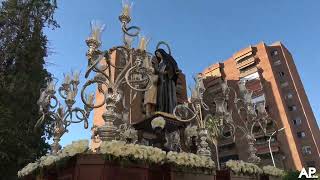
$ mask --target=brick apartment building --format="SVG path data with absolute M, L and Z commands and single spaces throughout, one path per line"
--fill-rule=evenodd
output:
M 223 79 L 228 79 L 228 84 L 236 89 L 237 82 L 241 79 L 247 80 L 246 86 L 253 91 L 253 100 L 256 104 L 265 100 L 267 110 L 270 116 L 276 120 L 278 127 L 285 127 L 285 131 L 279 132 L 276 138 L 272 138 L 271 148 L 274 154 L 277 166 L 287 169 L 301 169 L 302 167 L 313 166 L 320 170 L 320 132 L 308 100 L 291 55 L 289 51 L 279 42 L 268 46 L 262 43 L 255 46 L 251 46 L 236 53 L 226 61 L 212 65 L 204 70 L 202 74 L 206 77 L 205 82 L 206 87 L 210 92 L 214 91 L 217 94 L 222 93 L 219 84 Z M 247 150 L 247 144 L 245 139 L 234 141 L 230 139 L 221 139 L 219 142 L 219 159 L 222 164 L 230 159 L 239 159 L 246 160 L 248 155 Z M 268 136 L 260 132 L 256 132 L 258 154 L 264 164 L 272 164 L 267 143 Z M 133 122 L 143 119 L 145 116 L 141 105 L 143 101 L 143 94 L 139 92 L 134 103 L 133 101 L 132 118 Z M 178 81 L 177 92 L 178 102 L 181 103 L 185 102 L 187 98 L 185 76 L 181 74 Z M 104 124 L 102 115 L 105 110 L 105 106 L 94 110 L 94 114 L 93 125 L 100 126 Z M 120 61 L 120 55 L 115 51 L 112 55 L 112 63 L 117 65 Z M 96 93 L 96 102 L 100 102 L 105 97 L 100 93 Z M 127 100 L 129 97 L 129 89 L 126 89 L 124 93 Z M 118 72 L 112 68 L 111 72 L 115 77 Z M 276 129 L 269 129 L 269 135 Z M 97 145 L 93 142 L 93 148 Z
M 274 154 L 277 167 L 288 169 L 298 169 L 311 166 L 320 169 L 320 131 L 310 105 L 302 83 L 292 57 L 290 53 L 284 45 L 279 42 L 269 45 L 263 43 L 240 50 L 224 62 L 214 64 L 204 70 L 202 73 L 206 78 L 204 82 L 208 91 L 219 93 L 219 83 L 224 79 L 228 80 L 228 85 L 237 88 L 236 83 L 240 80 L 247 80 L 246 87 L 253 91 L 253 103 L 265 102 L 267 111 L 271 117 L 276 121 L 279 128 L 284 127 L 284 131 L 278 133 L 276 137 L 272 139 L 271 148 Z M 248 155 L 245 139 L 241 140 L 233 141 L 229 139 L 221 139 L 219 142 L 219 158 L 222 165 L 229 159 L 241 159 L 246 160 Z M 262 160 L 262 164 L 272 164 L 267 141 L 269 137 L 264 135 L 262 132 L 256 132 L 256 147 L 258 150 L 257 154 Z M 275 129 L 268 129 L 269 136 Z

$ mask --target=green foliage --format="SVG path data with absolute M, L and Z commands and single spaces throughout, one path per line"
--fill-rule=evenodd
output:
M 300 173 L 299 171 L 290 171 L 286 172 L 285 176 L 283 176 L 282 180 L 294 180 L 298 179 L 298 177 Z M 301 180 L 305 179 L 305 177 L 302 177 Z
M 41 88 L 45 86 L 47 79 L 51 76 L 44 67 L 45 61 L 47 54 L 47 38 L 43 32 L 43 28 L 50 26 L 54 28 L 58 26 L 53 17 L 54 10 L 56 9 L 56 3 L 49 0 L 8 0 L 2 2 L 0 9 L 0 163 L 0 170 L 1 178 L 6 179 L 16 179 L 17 171 L 28 163 L 45 154 L 49 147 L 45 141 L 45 137 L 50 135 L 45 125 L 35 133 L 34 126 L 39 116 L 37 102 Z
M 210 115 L 209 114 L 206 118 L 206 128 L 208 129 L 210 136 L 215 137 L 215 138 L 219 137 L 220 133 L 221 133 L 219 127 L 218 129 L 219 119 L 217 119 L 217 118 Z

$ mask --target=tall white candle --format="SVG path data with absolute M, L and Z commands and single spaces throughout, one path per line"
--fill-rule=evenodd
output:
M 77 71 L 76 70 L 73 74 L 73 80 L 75 81 L 79 81 L 79 74 L 81 74 Z
M 95 40 L 100 42 L 101 40 L 100 41 L 101 37 L 101 34 L 103 31 L 105 27 L 106 26 L 98 21 L 91 21 L 91 33 L 90 38 L 94 39 Z
M 51 81 L 48 86 L 48 90 L 53 91 L 55 89 L 55 85 L 53 81 Z
M 146 46 L 147 42 L 145 37 L 141 37 L 140 40 L 139 45 L 139 49 L 142 50 L 146 50 Z
M 69 84 L 71 81 L 70 75 L 68 74 L 66 74 L 65 77 L 64 82 L 65 84 Z
M 123 5 L 123 10 L 122 14 L 125 16 L 130 16 L 130 7 L 128 3 L 127 3 Z

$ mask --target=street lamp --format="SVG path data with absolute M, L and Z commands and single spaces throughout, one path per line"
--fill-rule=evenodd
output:
M 284 127 L 282 128 L 280 128 L 280 129 L 273 132 L 270 137 L 268 141 L 269 149 L 273 164 L 274 167 L 276 167 L 273 155 L 271 147 L 271 139 L 273 135 L 277 132 L 279 132 L 285 129 Z

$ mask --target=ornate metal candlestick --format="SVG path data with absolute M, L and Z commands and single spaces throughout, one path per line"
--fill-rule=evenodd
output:
M 259 127 L 265 134 L 268 121 L 273 121 L 268 115 L 265 109 L 265 103 L 252 104 L 252 92 L 247 89 L 244 81 L 239 81 L 238 85 L 240 92 L 240 96 L 237 96 L 236 91 L 228 86 L 226 81 L 221 83 L 222 95 L 217 96 L 217 95 L 206 91 L 204 87 L 202 77 L 198 76 L 196 80 L 196 87 L 193 89 L 190 104 L 178 105 L 173 112 L 177 119 L 188 122 L 195 119 L 198 125 L 199 136 L 201 141 L 197 153 L 204 156 L 212 156 L 208 144 L 208 140 L 216 145 L 216 149 L 217 163 L 219 167 L 217 143 L 218 137 L 224 137 L 223 131 L 227 128 L 230 132 L 234 140 L 235 138 L 235 131 L 238 130 L 242 131 L 249 145 L 248 150 L 249 156 L 248 161 L 254 163 L 260 163 L 260 158 L 256 156 L 257 149 L 254 146 L 256 140 L 253 131 L 254 127 Z M 207 97 L 211 97 L 209 101 L 213 101 L 215 106 L 215 111 L 211 113 L 213 109 L 208 106 L 204 101 L 203 95 L 206 93 Z M 240 121 L 234 121 L 233 118 L 232 111 L 227 110 L 232 107 L 235 109 L 239 117 Z M 232 100 L 230 96 L 232 92 L 234 93 L 233 98 L 233 106 L 231 106 Z M 207 115 L 203 119 L 203 110 L 207 112 Z M 205 100 L 207 102 L 209 98 Z
M 56 154 L 61 147 L 59 143 L 61 137 L 64 133 L 68 132 L 67 127 L 73 123 L 77 123 L 84 122 L 84 128 L 88 128 L 88 118 L 92 109 L 88 106 L 84 106 L 84 110 L 78 107 L 73 107 L 78 90 L 79 80 L 79 73 L 74 73 L 73 78 L 68 75 L 65 76 L 65 81 L 58 90 L 59 95 L 63 99 L 66 106 L 63 106 L 61 101 L 59 101 L 56 95 L 55 86 L 53 81 L 49 82 L 47 88 L 43 89 L 39 98 L 38 103 L 39 107 L 40 107 L 39 111 L 42 115 L 35 126 L 37 127 L 41 126 L 44 121 L 49 121 L 49 127 L 52 128 L 53 136 L 53 143 L 51 146 L 51 153 Z M 89 104 L 93 104 L 93 99 L 94 97 L 92 93 L 91 95 L 85 97 Z
M 222 123 L 223 123 L 221 127 L 225 127 L 227 123 L 228 125 L 232 129 L 231 133 L 235 139 L 235 135 L 234 132 L 239 129 L 244 135 L 248 143 L 248 154 L 249 152 L 248 162 L 255 163 L 260 163 L 260 158 L 256 154 L 257 150 L 254 145 L 256 141 L 253 130 L 256 127 L 262 130 L 265 135 L 266 133 L 266 127 L 268 122 L 271 121 L 276 125 L 273 119 L 269 117 L 265 109 L 265 102 L 254 104 L 252 100 L 252 91 L 248 90 L 245 85 L 245 81 L 239 81 L 238 84 L 240 95 L 238 97 L 235 90 L 231 88 L 227 85 L 227 81 L 224 81 L 221 85 L 225 95 L 225 99 L 221 99 L 221 102 L 216 104 L 221 107 L 219 112 L 223 115 L 218 117 L 223 117 Z M 227 111 L 226 105 L 229 99 L 229 93 L 234 92 L 234 108 L 238 115 L 240 121 L 232 121 L 232 115 L 229 113 Z M 224 106 L 226 108 L 222 108 Z
M 131 21 L 130 12 L 130 6 L 125 4 L 122 14 L 118 17 L 122 25 L 124 45 L 114 47 L 106 51 L 100 51 L 99 48 L 101 46 L 100 35 L 103 30 L 104 26 L 102 25 L 92 23 L 92 32 L 90 37 L 86 41 L 89 48 L 87 53 L 88 63 L 88 67 L 85 75 L 86 79 L 93 70 L 94 78 L 87 81 L 83 87 L 81 95 L 84 104 L 91 108 L 99 108 L 105 105 L 106 109 L 102 116 L 105 123 L 103 126 L 97 128 L 99 136 L 102 140 L 110 140 L 118 138 L 119 132 L 117 132 L 123 128 L 116 127 L 113 122 L 119 119 L 122 123 L 129 124 L 125 127 L 130 127 L 131 119 L 131 104 L 138 91 L 146 91 L 152 86 L 151 73 L 152 73 L 145 63 L 151 62 L 152 56 L 146 52 L 146 48 L 147 40 L 142 36 L 138 49 L 131 48 L 130 39 L 138 36 L 139 34 L 140 28 L 136 26 L 127 27 L 129 22 Z M 97 101 L 95 105 L 91 105 L 85 100 L 84 95 L 86 88 L 94 84 L 98 86 L 98 92 L 104 96 L 102 103 Z M 117 112 L 118 105 L 122 105 L 125 111 L 129 109 L 129 122 L 124 122 L 124 112 L 122 113 Z M 126 103 L 123 94 L 125 87 L 130 87 L 130 96 L 129 103 Z M 114 63 L 111 58 L 111 54 L 115 52 L 120 56 L 119 63 Z
M 203 102 L 203 95 L 205 91 L 206 90 L 204 86 L 202 77 L 200 76 L 199 76 L 195 79 L 196 85 L 192 92 L 191 100 L 189 104 L 185 104 L 177 105 L 174 110 L 173 113 L 175 117 L 181 121 L 189 122 L 193 120 L 196 120 L 197 125 L 198 125 L 199 137 L 201 141 L 197 151 L 197 154 L 204 156 L 212 157 L 211 156 L 211 151 L 207 141 L 208 133 L 207 129 L 206 128 L 206 118 L 203 118 L 202 109 L 208 110 L 209 107 Z

